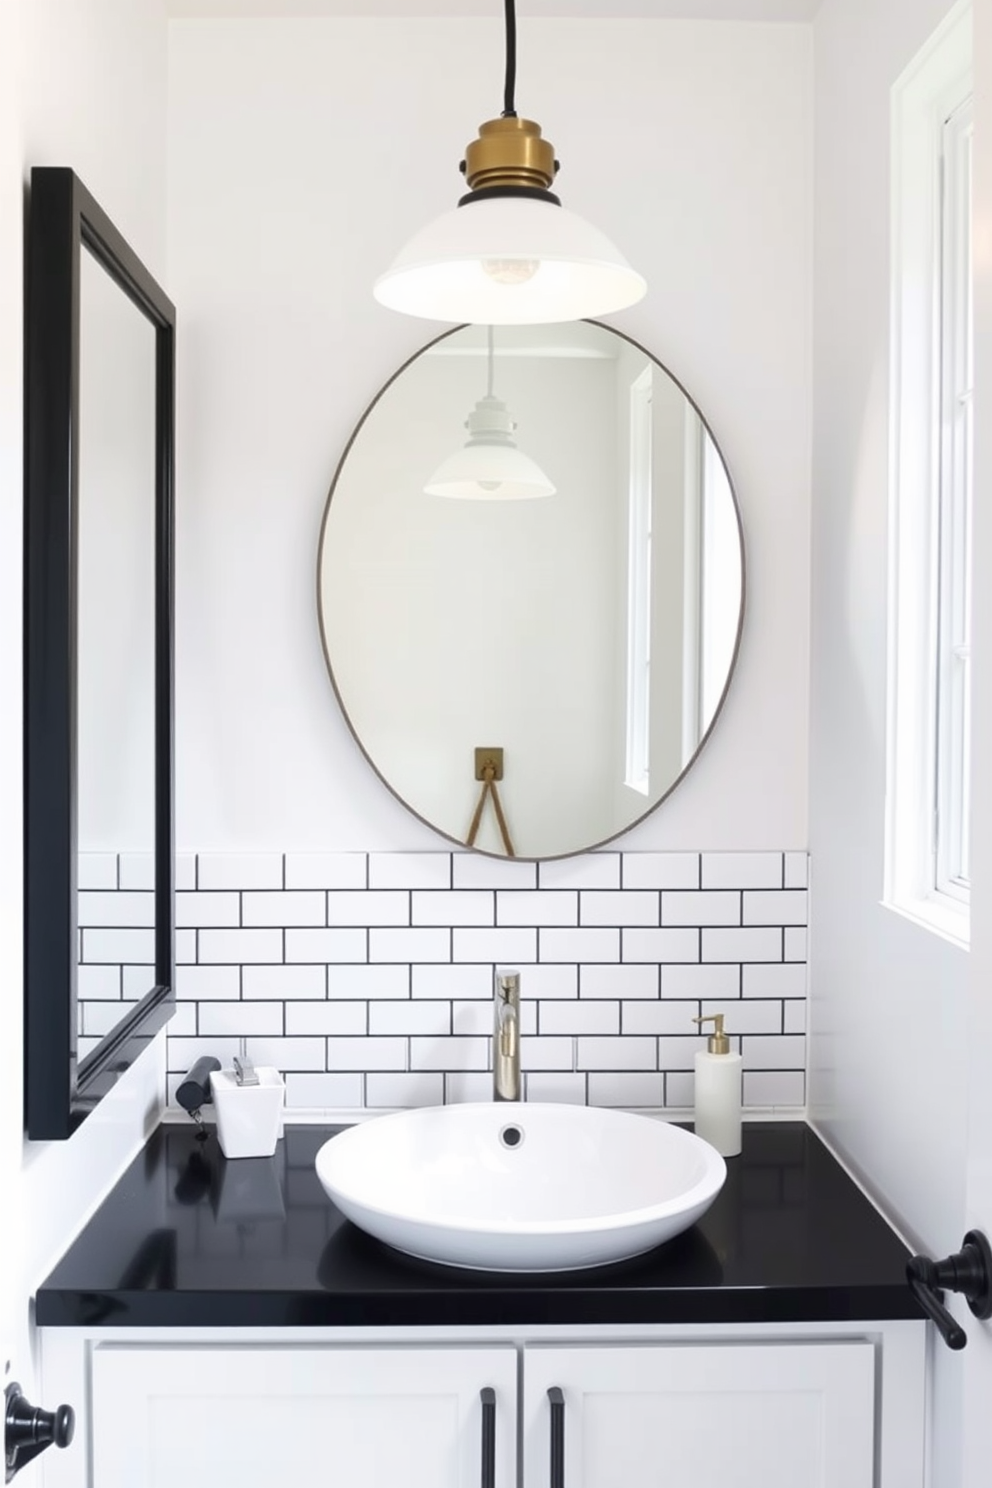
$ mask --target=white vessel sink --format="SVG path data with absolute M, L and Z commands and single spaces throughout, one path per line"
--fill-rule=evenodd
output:
M 409 1254 L 442 1263 L 496 1271 L 549 1271 L 589 1267 L 637 1255 L 687 1229 L 710 1205 L 727 1177 L 724 1160 L 707 1142 L 680 1128 L 646 1116 L 582 1106 L 533 1103 L 479 1103 L 417 1109 L 371 1119 L 330 1138 L 317 1153 L 316 1170 L 321 1184 L 342 1212 L 365 1231 Z

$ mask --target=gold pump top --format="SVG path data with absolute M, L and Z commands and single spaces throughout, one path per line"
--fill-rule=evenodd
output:
M 727 1055 L 732 1051 L 729 1038 L 724 1031 L 724 1014 L 716 1014 L 694 1017 L 692 1021 L 699 1025 L 712 1021 L 714 1025 L 714 1031 L 708 1036 L 707 1049 L 710 1054 Z

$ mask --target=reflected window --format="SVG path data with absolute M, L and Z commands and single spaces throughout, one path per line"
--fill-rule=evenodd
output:
M 652 418 L 652 369 L 648 365 L 630 386 L 630 445 L 628 499 L 628 583 L 626 746 L 625 785 L 647 796 L 650 786 L 650 699 L 653 462 Z

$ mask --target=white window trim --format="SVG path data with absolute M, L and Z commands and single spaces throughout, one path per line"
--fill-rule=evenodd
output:
M 891 105 L 892 177 L 891 243 L 890 476 L 888 606 L 888 683 L 885 883 L 883 903 L 955 942 L 967 946 L 970 933 L 968 905 L 934 889 L 933 791 L 936 731 L 934 688 L 938 551 L 935 492 L 939 482 L 940 442 L 933 437 L 940 419 L 940 156 L 943 122 L 972 90 L 972 16 L 970 0 L 960 0 L 893 87 Z
M 625 786 L 647 796 L 650 786 L 651 597 L 653 477 L 652 368 L 649 364 L 630 385 L 628 524 L 628 604 L 627 627 L 626 750 Z

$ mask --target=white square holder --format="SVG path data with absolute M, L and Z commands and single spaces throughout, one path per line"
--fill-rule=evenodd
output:
M 218 1141 L 224 1156 L 230 1159 L 273 1156 L 281 1132 L 285 1090 L 283 1077 L 276 1068 L 260 1066 L 256 1070 L 259 1083 L 252 1085 L 239 1084 L 234 1070 L 222 1070 L 211 1073 L 211 1088 L 216 1112 Z

